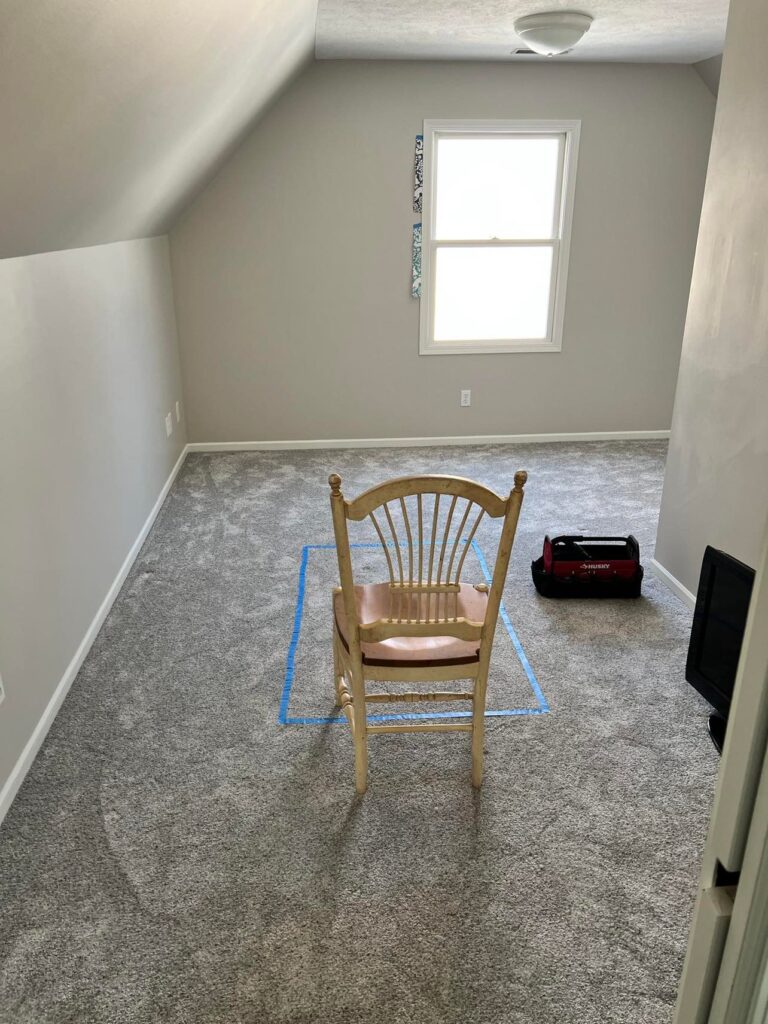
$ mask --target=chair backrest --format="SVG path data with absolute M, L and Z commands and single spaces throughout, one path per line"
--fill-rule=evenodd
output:
M 514 475 L 514 488 L 505 499 L 477 482 L 458 477 L 430 475 L 398 478 L 375 486 L 351 501 L 344 500 L 339 475 L 330 475 L 331 503 L 341 584 L 350 639 L 357 645 L 361 641 L 378 641 L 397 636 L 454 636 L 467 640 L 478 640 L 487 645 L 492 641 L 527 476 L 523 470 Z M 384 553 L 389 576 L 390 614 L 374 623 L 358 623 L 347 520 L 360 521 L 370 518 Z M 459 614 L 459 594 L 466 558 L 483 517 L 503 519 L 491 585 L 479 584 L 479 589 L 490 589 L 483 622 L 469 620 Z

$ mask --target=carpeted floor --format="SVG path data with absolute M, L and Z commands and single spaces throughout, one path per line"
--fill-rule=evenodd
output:
M 559 603 L 537 597 L 528 571 L 545 531 L 635 532 L 646 565 L 652 553 L 666 446 L 652 443 L 191 455 L 0 832 L 0 1021 L 4 1024 L 315 1024 L 669 1024 L 673 1007 L 718 761 L 705 731 L 707 707 L 683 679 L 690 614 L 648 573 L 641 601 Z M 332 542 L 326 480 L 329 470 L 340 471 L 349 496 L 384 478 L 411 472 L 458 472 L 507 492 L 519 466 L 531 473 L 504 601 L 550 712 L 489 718 L 485 786 L 478 796 L 469 785 L 469 740 L 462 734 L 373 738 L 370 789 L 362 800 L 354 796 L 352 742 L 343 725 L 280 725 L 278 717 L 293 629 L 302 547 Z M 290 695 L 293 714 L 323 717 L 331 710 L 327 580 L 332 580 L 333 552 L 316 550 L 308 564 L 304 614 Z M 491 684 L 491 706 L 543 711 L 504 631 Z M 491 558 L 488 532 L 479 541 Z

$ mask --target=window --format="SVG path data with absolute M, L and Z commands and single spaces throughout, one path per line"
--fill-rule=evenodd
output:
M 579 130 L 579 121 L 460 121 L 430 120 L 424 121 L 424 179 L 420 350 L 421 354 L 560 351 L 569 242 Z

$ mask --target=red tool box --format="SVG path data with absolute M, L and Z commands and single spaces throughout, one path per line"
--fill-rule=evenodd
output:
M 572 535 L 564 535 L 553 538 L 545 537 L 543 555 L 532 563 L 532 575 L 537 591 L 547 597 L 640 597 L 643 568 L 640 563 L 639 545 L 634 536 L 620 537 L 587 537 Z

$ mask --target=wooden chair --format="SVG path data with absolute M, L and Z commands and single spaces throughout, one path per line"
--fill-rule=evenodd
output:
M 367 791 L 368 736 L 396 732 L 462 731 L 472 733 L 472 784 L 478 788 L 482 783 L 485 702 L 490 655 L 506 576 L 528 473 L 521 471 L 514 475 L 514 488 L 506 499 L 472 480 L 447 476 L 418 476 L 396 479 L 371 488 L 352 501 L 343 499 L 340 476 L 330 475 L 331 503 L 341 586 L 333 591 L 333 642 L 336 701 L 348 720 L 354 737 L 357 793 Z M 373 702 L 422 702 L 471 701 L 472 721 L 368 723 L 366 706 Z M 390 581 L 356 586 L 354 582 L 347 522 L 371 519 L 386 559 Z M 491 585 L 460 582 L 466 557 L 483 515 L 503 520 Z M 470 679 L 472 689 L 389 693 L 366 692 L 367 681 L 430 682 Z

